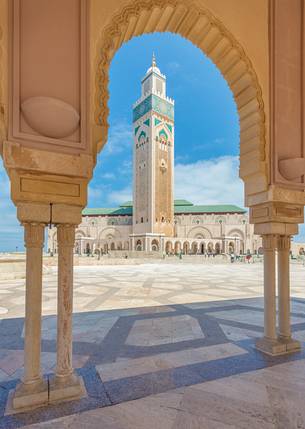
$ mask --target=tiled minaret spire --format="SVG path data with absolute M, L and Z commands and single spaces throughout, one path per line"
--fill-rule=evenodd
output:
M 134 145 L 134 192 L 133 227 L 134 233 L 163 233 L 167 236 L 173 235 L 173 183 L 174 161 L 174 101 L 166 96 L 166 78 L 157 66 L 155 55 L 153 53 L 151 66 L 147 71 L 141 83 L 141 98 L 133 105 Z

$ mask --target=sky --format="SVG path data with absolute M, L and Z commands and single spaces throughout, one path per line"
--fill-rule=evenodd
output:
M 238 114 L 232 93 L 217 67 L 197 48 L 190 42 L 177 35 L 166 33 L 161 34 L 157 33 L 134 38 L 119 49 L 111 63 L 109 88 L 110 94 L 109 106 L 110 110 L 108 142 L 99 155 L 93 178 L 89 186 L 88 207 L 115 207 L 132 198 L 132 149 L 133 143 L 132 120 L 132 105 L 141 95 L 141 80 L 150 66 L 153 52 L 155 53 L 157 65 L 167 78 L 167 95 L 175 99 L 175 199 L 186 199 L 196 204 L 220 204 L 225 203 L 243 206 L 243 184 L 238 176 L 239 158 L 239 127 Z M 9 198 L 9 181 L 1 163 L 0 166 L 0 179 L 3 184 L 0 197 L 1 220 L 0 225 L 0 251 L 11 251 L 23 249 L 23 232 L 16 219 L 16 211 Z M 298 241 L 305 241 L 305 229 L 303 225 Z

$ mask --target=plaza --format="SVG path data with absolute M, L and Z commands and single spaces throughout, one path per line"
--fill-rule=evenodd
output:
M 303 291 L 304 267 L 290 256 L 304 220 L 305 190 L 305 73 L 305 9 L 301 0 L 108 0 L 0 0 L 0 150 L 6 187 L 1 189 L 1 212 L 5 218 L 8 200 L 15 204 L 8 217 L 19 222 L 24 233 L 25 279 L 2 278 L 0 312 L 1 424 L 3 428 L 28 427 L 135 427 L 194 428 L 199 427 L 304 428 L 304 300 Z M 192 195 L 188 185 L 177 201 L 173 200 L 174 150 L 179 140 L 174 121 L 174 101 L 166 95 L 166 77 L 157 66 L 155 55 L 141 83 L 133 109 L 132 129 L 133 149 L 133 196 L 127 186 L 113 193 L 106 177 L 126 183 L 127 162 L 118 156 L 123 145 L 121 132 L 116 138 L 116 168 L 106 171 L 101 168 L 98 189 L 93 188 L 99 152 L 105 153 L 111 140 L 110 121 L 114 112 L 111 96 L 110 70 L 118 52 L 127 42 L 152 33 L 168 33 L 185 39 L 210 61 L 224 81 L 234 105 L 237 148 L 231 153 L 226 142 L 215 135 L 212 146 L 219 142 L 218 160 L 233 154 L 239 163 L 239 177 L 243 183 L 243 208 L 214 195 L 209 204 L 198 197 L 214 183 L 227 186 L 221 198 L 231 196 L 234 182 L 223 166 L 212 179 L 201 180 L 206 167 L 194 151 L 182 184 L 199 184 Z M 180 98 L 182 127 L 191 119 L 190 129 L 181 138 L 181 156 L 189 155 L 194 130 L 207 123 L 208 101 L 214 101 L 219 88 L 215 86 L 209 96 L 194 105 L 188 95 L 190 72 L 185 72 L 180 83 L 185 95 Z M 148 264 L 127 262 L 112 266 L 102 263 L 81 264 L 79 260 L 97 252 L 98 256 L 124 251 L 149 253 L 166 258 Z M 118 105 L 123 106 L 132 75 L 122 67 L 117 77 Z M 88 207 L 87 202 L 107 193 L 120 195 L 113 206 Z M 253 264 L 222 262 L 219 258 L 251 255 L 258 259 Z M 124 63 L 138 69 L 136 62 L 144 57 L 138 49 L 134 58 L 127 56 Z M 44 256 L 48 229 L 51 254 L 57 253 L 51 264 Z M 213 121 L 215 130 L 222 132 L 226 122 L 233 126 L 230 118 Z M 209 85 L 211 81 L 198 72 L 195 82 Z M 204 140 L 208 131 L 202 127 L 198 140 Z M 179 48 L 177 61 L 188 61 Z M 304 257 L 303 243 L 294 257 Z M 199 262 L 203 255 L 212 256 L 212 261 Z M 216 104 L 223 109 L 223 99 Z
M 305 350 L 290 355 L 274 357 L 263 355 L 255 349 L 255 340 L 263 335 L 263 263 L 243 264 L 187 263 L 178 260 L 136 265 L 75 266 L 73 332 L 73 366 L 83 378 L 86 391 L 81 399 L 14 414 L 10 402 L 10 393 L 23 374 L 24 311 L 24 279 L 0 281 L 1 305 L 0 338 L 0 399 L 1 409 L 0 428 L 95 428 L 100 427 L 112 429 L 130 428 L 143 429 L 158 425 L 159 429 L 196 428 L 305 428 L 304 396 L 305 392 Z M 42 370 L 50 378 L 56 366 L 56 267 L 51 267 L 43 279 Z M 292 283 L 291 321 L 294 338 L 305 344 L 305 313 L 304 266 L 294 262 L 291 266 Z

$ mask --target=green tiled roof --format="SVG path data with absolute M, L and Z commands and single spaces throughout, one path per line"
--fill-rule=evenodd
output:
M 186 200 L 175 200 L 174 211 L 175 214 L 189 214 L 212 213 L 246 213 L 246 210 L 235 205 L 194 205 L 190 202 Z M 87 208 L 83 210 L 82 214 L 85 216 L 110 215 L 108 216 L 123 215 L 132 215 L 132 201 L 128 201 L 117 208 Z
M 186 200 L 182 199 L 176 199 L 178 200 L 174 200 L 174 204 L 175 208 L 177 206 L 194 206 L 194 204 Z
M 132 207 L 120 207 L 118 208 L 86 208 L 82 211 L 82 215 L 84 216 L 88 216 L 109 215 L 109 216 L 116 215 L 132 215 Z
M 175 214 L 190 213 L 195 213 L 193 214 L 200 213 L 246 213 L 246 210 L 239 207 L 235 205 L 192 205 L 182 206 L 184 205 L 179 206 L 175 205 L 174 210 Z

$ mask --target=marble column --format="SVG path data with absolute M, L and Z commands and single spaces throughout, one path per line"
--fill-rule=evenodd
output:
M 256 342 L 256 347 L 262 352 L 273 355 L 286 352 L 286 349 L 281 342 L 278 342 L 276 330 L 276 258 L 277 236 L 273 234 L 262 235 L 264 258 L 264 337 Z
M 44 238 L 44 224 L 38 223 L 24 223 L 26 255 L 26 285 L 25 308 L 24 358 L 24 376 L 22 382 L 16 388 L 13 399 L 13 408 L 21 408 L 31 406 L 43 405 L 48 402 L 48 388 L 46 380 L 42 378 L 40 365 L 41 351 L 41 324 L 42 302 L 42 261 Z
M 57 224 L 58 248 L 58 292 L 57 309 L 58 313 L 57 320 L 57 360 L 56 373 L 50 382 L 50 401 L 55 401 L 63 399 L 80 397 L 83 392 L 82 385 L 79 377 L 74 373 L 72 363 L 72 324 L 73 302 L 73 252 L 75 237 L 75 225 L 65 224 Z
M 298 341 L 291 339 L 290 311 L 290 240 L 290 236 L 281 235 L 278 239 L 278 296 L 279 318 L 279 330 L 278 335 L 280 340 L 286 344 L 287 351 L 291 351 L 300 349 L 300 344 Z

